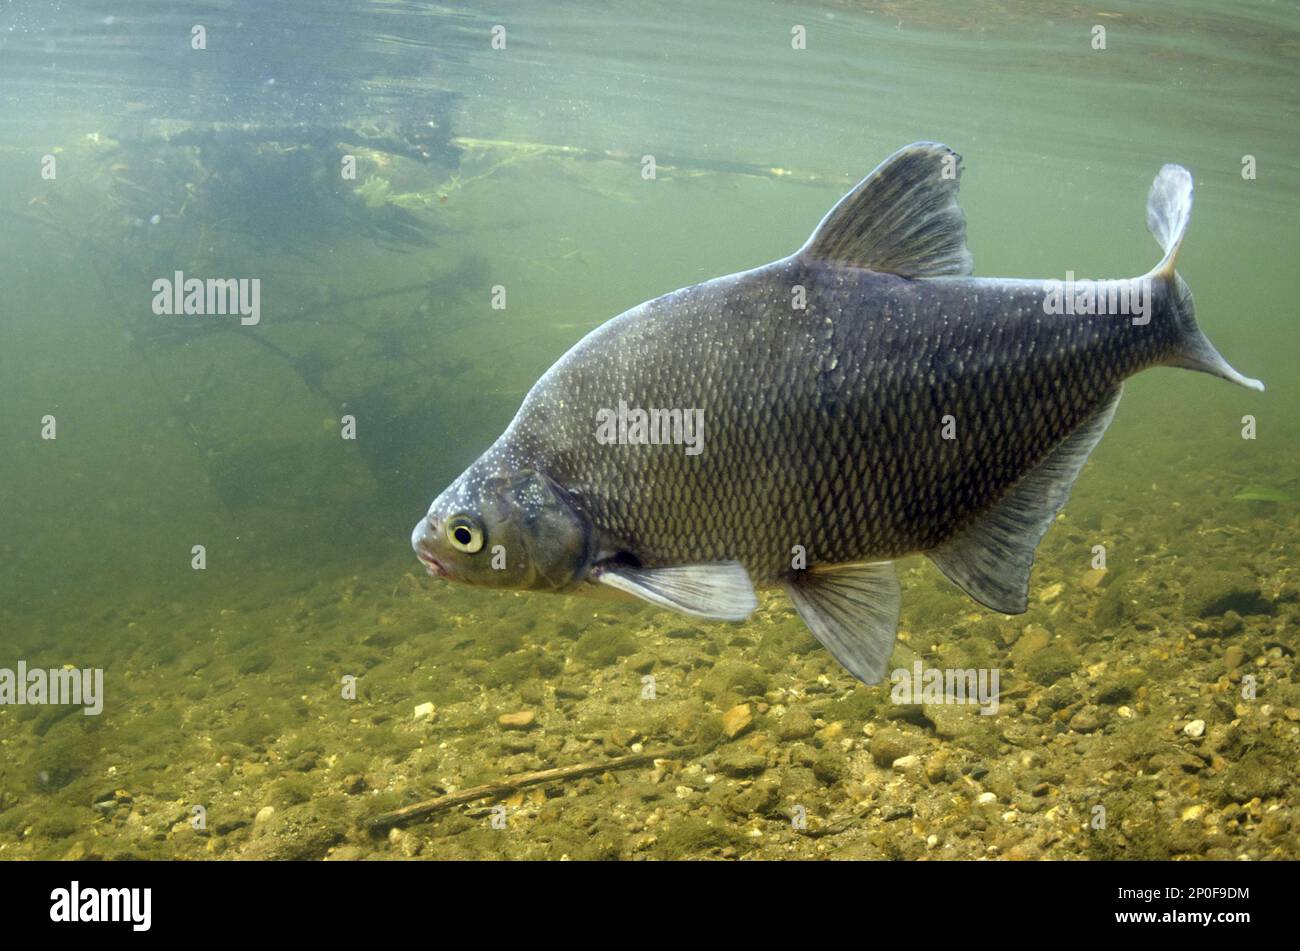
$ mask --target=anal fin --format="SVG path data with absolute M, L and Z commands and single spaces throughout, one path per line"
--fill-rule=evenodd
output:
M 953 538 L 926 554 L 945 576 L 982 605 L 1005 614 L 1019 614 L 1027 610 L 1029 580 L 1037 546 L 1064 505 L 1084 463 L 1110 424 L 1122 393 L 1120 385 L 1105 402 L 1002 498 Z
M 883 678 L 892 653 L 899 617 L 900 587 L 891 561 L 814 568 L 798 574 L 785 583 L 785 588 L 800 615 L 818 641 L 856 678 L 867 684 L 879 683 Z

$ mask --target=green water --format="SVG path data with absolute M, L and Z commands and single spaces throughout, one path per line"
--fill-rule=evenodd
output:
M 1297 858 L 1300 695 L 1294 673 L 1300 392 L 1297 386 L 1300 16 L 1295 3 L 1121 3 L 1101 9 L 1001 3 L 709 3 L 614 9 L 600 3 L 499 4 L 494 11 L 392 2 L 314 4 L 313 20 L 242 1 L 209 5 L 206 51 L 189 48 L 194 16 L 130 5 L 109 20 L 89 3 L 0 13 L 0 666 L 102 668 L 105 707 L 0 705 L 0 857 L 886 857 Z M 1196 178 L 1196 210 L 1179 261 L 1205 332 L 1237 369 L 1268 384 L 1260 395 L 1196 373 L 1158 369 L 1131 380 L 1116 418 L 1038 554 L 1028 614 L 1010 619 L 978 608 L 917 557 L 900 564 L 905 596 L 896 664 L 1001 669 L 1000 712 L 890 703 L 889 688 L 859 686 L 831 660 L 776 593 L 746 625 L 707 624 L 630 605 L 450 588 L 428 579 L 409 551 L 408 530 L 434 497 L 504 429 L 531 383 L 587 330 L 647 297 L 789 254 L 845 190 L 902 144 L 942 140 L 966 159 L 961 195 L 977 274 L 1053 278 L 1142 274 L 1160 257 L 1142 218 L 1147 188 L 1163 162 L 1184 163 Z M 175 273 L 261 279 L 261 320 L 155 316 L 151 283 Z M 400 806 L 532 770 L 608 762 L 641 752 L 656 760 L 460 805 L 386 835 L 366 822 Z M 497 718 L 526 711 L 532 728 L 508 729 Z M 357 178 L 340 178 L 341 155 L 357 156 Z M 793 26 L 806 26 L 806 50 L 791 49 Z M 356 440 L 340 438 L 343 416 L 356 417 Z

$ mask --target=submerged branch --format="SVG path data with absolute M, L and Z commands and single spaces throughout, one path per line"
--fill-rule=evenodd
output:
M 525 773 L 493 782 L 469 788 L 417 803 L 370 819 L 367 827 L 373 832 L 379 832 L 388 828 L 480 799 L 500 796 L 527 787 L 560 780 L 566 780 L 636 766 L 663 756 L 663 752 L 646 752 L 626 755 L 598 762 L 592 762 Z

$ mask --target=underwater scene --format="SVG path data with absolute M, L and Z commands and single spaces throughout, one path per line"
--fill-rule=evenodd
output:
M 1300 8 L 1267 0 L 1085 3 L 891 0 L 446 3 L 402 0 L 65 2 L 0 7 L 0 860 L 785 859 L 1271 860 L 1300 858 L 1300 687 L 1295 662 L 1300 605 L 1300 332 Z

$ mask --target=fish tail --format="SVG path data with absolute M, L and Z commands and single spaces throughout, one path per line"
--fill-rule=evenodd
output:
M 1155 179 L 1149 194 L 1146 212 L 1147 226 L 1165 253 L 1162 260 L 1146 277 L 1154 280 L 1166 282 L 1169 288 L 1170 308 L 1178 330 L 1177 342 L 1168 364 L 1208 373 L 1257 391 L 1264 391 L 1264 384 L 1259 380 L 1246 377 L 1233 368 L 1217 350 L 1197 325 L 1192 291 L 1175 269 L 1176 258 L 1190 220 L 1193 186 L 1191 175 L 1184 167 L 1174 164 L 1165 164 Z

